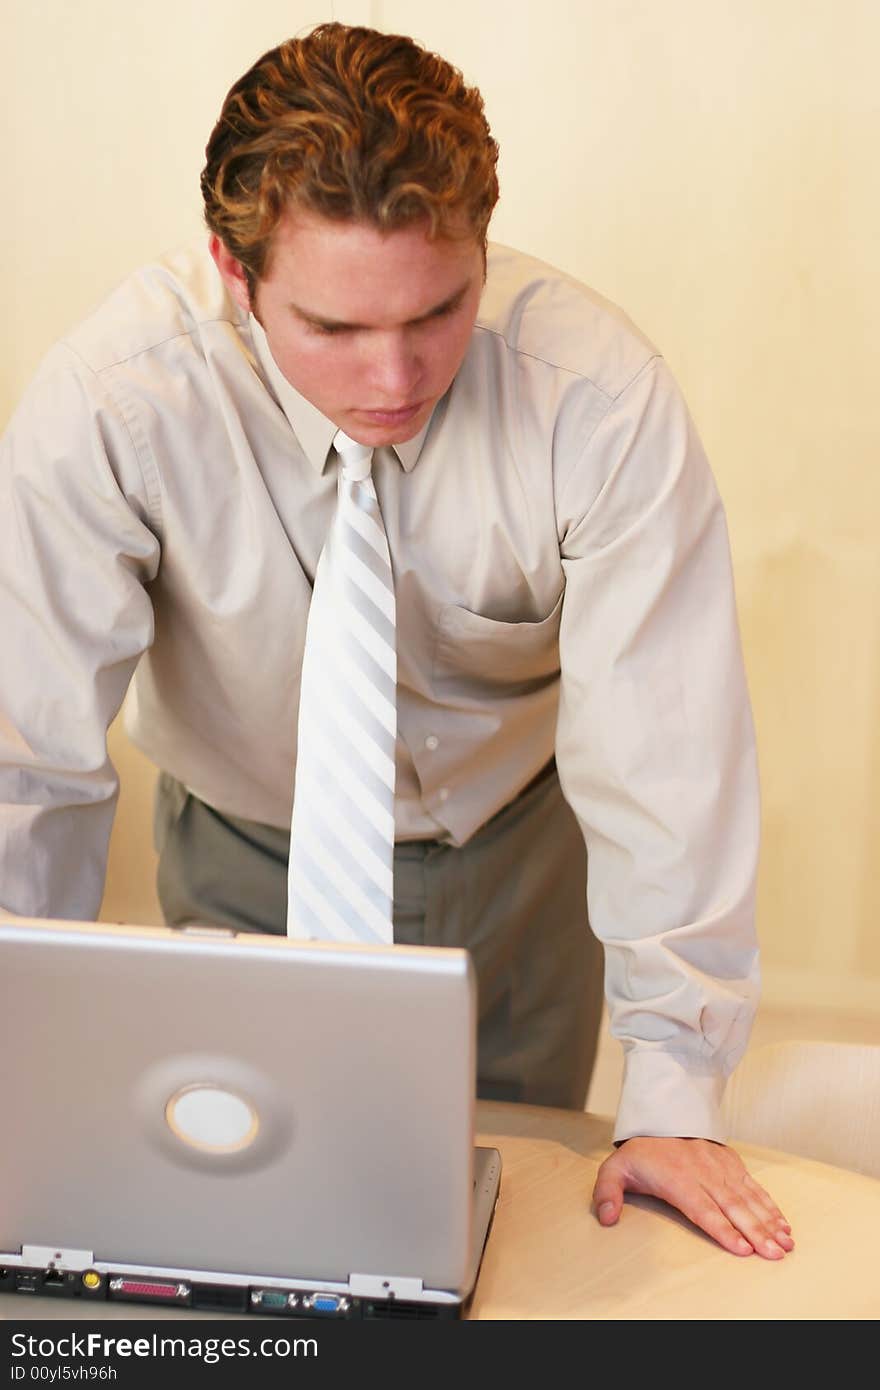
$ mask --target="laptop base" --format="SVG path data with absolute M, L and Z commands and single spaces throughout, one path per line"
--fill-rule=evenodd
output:
M 425 1289 L 420 1279 L 351 1275 L 347 1283 L 324 1282 L 320 1287 L 306 1281 L 180 1269 L 164 1269 L 96 1260 L 91 1250 L 22 1245 L 20 1254 L 0 1254 L 0 1292 L 80 1300 L 85 1303 L 124 1302 L 212 1312 L 326 1320 L 444 1320 L 461 1318 L 469 1306 L 476 1277 L 492 1225 L 499 1192 L 501 1160 L 498 1150 L 477 1146 L 474 1151 L 474 1213 L 469 1294 L 463 1299 L 453 1291 Z
M 8 1265 L 0 1267 L 0 1292 L 78 1300 L 98 1306 L 108 1302 L 127 1302 L 225 1314 L 232 1313 L 319 1320 L 441 1320 L 460 1319 L 469 1304 L 457 1300 L 441 1303 L 390 1298 L 382 1299 L 357 1298 L 318 1290 L 267 1289 L 258 1285 L 244 1287 L 133 1276 L 114 1269 L 79 1272 L 47 1270 L 44 1266 Z M 98 1275 L 99 1282 L 90 1288 L 82 1283 L 86 1272 Z

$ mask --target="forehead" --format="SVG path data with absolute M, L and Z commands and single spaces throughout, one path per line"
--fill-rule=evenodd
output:
M 278 225 L 261 287 L 277 308 L 288 304 L 316 317 L 370 323 L 401 322 L 416 318 L 463 289 L 482 284 L 483 248 L 475 235 L 430 238 L 426 224 L 419 223 L 387 232 L 361 221 L 336 221 L 311 213 L 287 213 Z

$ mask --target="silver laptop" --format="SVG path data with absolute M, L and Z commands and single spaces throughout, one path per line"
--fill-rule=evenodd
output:
M 496 1150 L 474 1148 L 476 978 L 466 951 L 308 943 L 201 927 L 178 930 L 23 920 L 0 923 L 0 1109 L 5 1137 L 0 1149 L 0 1290 L 93 1300 L 128 1300 L 208 1310 L 325 1318 L 460 1317 L 474 1287 L 498 1192 L 501 1159 Z

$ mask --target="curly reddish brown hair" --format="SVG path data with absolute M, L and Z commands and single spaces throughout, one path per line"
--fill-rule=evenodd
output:
M 201 184 L 207 225 L 242 264 L 252 291 L 266 269 L 275 228 L 287 209 L 301 209 L 335 220 L 360 220 L 391 231 L 425 219 L 431 236 L 475 235 L 485 248 L 489 220 L 498 197 L 497 144 L 491 135 L 478 89 L 467 86 L 459 70 L 406 37 L 328 22 L 266 53 L 231 87 L 207 146 Z

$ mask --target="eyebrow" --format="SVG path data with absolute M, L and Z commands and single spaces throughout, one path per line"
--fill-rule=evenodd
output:
M 368 329 L 368 325 L 325 317 L 311 312 L 291 302 L 289 306 L 297 316 L 305 321 L 318 326 L 338 329 L 357 330 Z M 424 313 L 408 321 L 404 326 L 412 326 L 417 325 L 454 308 L 463 298 L 470 287 L 471 281 L 469 278 L 465 283 L 444 300 L 433 306 Z

